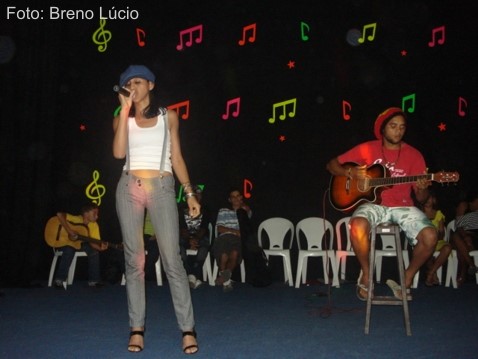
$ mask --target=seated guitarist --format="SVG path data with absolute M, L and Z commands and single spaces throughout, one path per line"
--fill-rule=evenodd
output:
M 67 232 L 70 239 L 75 240 L 78 234 L 75 230 L 75 224 L 80 225 L 85 225 L 88 229 L 89 237 L 100 240 L 100 233 L 99 226 L 97 222 L 99 209 L 96 204 L 92 203 L 81 207 L 81 215 L 72 215 L 68 213 L 58 212 L 57 216 L 61 224 Z M 108 247 L 107 243 L 102 242 L 98 244 L 82 242 L 80 251 L 85 251 L 88 256 L 88 272 L 89 278 L 88 285 L 91 287 L 99 287 L 103 285 L 100 279 L 100 268 L 99 251 L 104 251 Z M 68 273 L 70 266 L 75 254 L 76 250 L 73 246 L 67 246 L 57 248 L 63 252 L 61 257 L 59 266 L 55 276 L 54 285 L 57 289 L 66 288 Z
M 437 231 L 431 222 L 422 211 L 415 207 L 412 197 L 412 190 L 417 201 L 423 203 L 428 197 L 428 189 L 429 183 L 426 178 L 420 178 L 415 182 L 406 184 L 400 183 L 391 187 L 387 187 L 381 194 L 381 204 L 370 201 L 361 204 L 355 210 L 349 223 L 352 246 L 361 267 L 361 272 L 357 282 L 357 295 L 360 300 L 367 300 L 369 276 L 373 275 L 369 268 L 369 253 L 370 247 L 369 234 L 372 227 L 381 223 L 388 222 L 398 224 L 405 233 L 410 244 L 414 247 L 412 259 L 405 273 L 405 282 L 406 288 L 410 288 L 415 274 L 433 253 L 437 240 Z M 406 130 L 406 116 L 401 109 L 392 107 L 381 113 L 375 121 L 374 132 L 377 140 L 369 141 L 358 145 L 328 162 L 327 169 L 333 176 L 346 176 L 352 181 L 361 179 L 369 175 L 367 171 L 368 166 L 380 164 L 389 171 L 391 177 L 399 177 L 420 175 L 426 172 L 425 160 L 420 152 L 402 140 Z M 401 300 L 402 294 L 399 285 L 391 280 L 387 280 L 388 284 L 397 298 Z M 352 166 L 347 162 L 355 162 Z

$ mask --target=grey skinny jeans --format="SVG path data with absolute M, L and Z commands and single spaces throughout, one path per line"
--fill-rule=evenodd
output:
M 143 235 L 144 216 L 145 208 L 149 211 L 156 236 L 162 262 L 169 284 L 174 308 L 180 331 L 192 330 L 195 326 L 189 283 L 180 255 L 179 242 L 179 231 L 178 212 L 175 198 L 174 177 L 170 176 L 150 178 L 139 178 L 125 170 L 120 178 L 116 192 L 116 207 L 123 238 L 125 261 L 125 273 L 130 327 L 144 327 L 146 311 L 145 286 L 144 269 L 145 259 Z

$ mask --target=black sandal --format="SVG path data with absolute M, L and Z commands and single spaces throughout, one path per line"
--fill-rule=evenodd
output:
M 131 352 L 136 353 L 141 352 L 144 348 L 144 347 L 137 344 L 128 344 L 128 351 Z M 144 330 L 137 330 L 135 331 L 131 331 L 130 334 L 130 338 L 135 335 L 139 335 L 143 337 L 144 339 Z M 144 343 L 143 344 L 144 346 Z
M 199 350 L 199 348 L 197 342 L 195 343 L 197 344 L 188 345 L 190 346 L 183 347 L 183 352 L 186 354 L 196 354 Z M 197 334 L 194 329 L 193 331 L 186 331 L 182 333 L 182 337 L 184 338 L 186 336 L 191 336 L 195 338 L 196 340 L 197 336 Z M 189 352 L 187 351 L 190 349 L 196 349 L 195 351 Z

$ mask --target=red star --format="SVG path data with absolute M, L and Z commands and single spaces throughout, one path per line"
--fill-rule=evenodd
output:
M 295 66 L 295 61 L 290 60 L 287 65 L 289 68 L 290 69 L 294 68 Z
M 406 56 L 407 55 L 407 51 L 406 50 L 402 50 L 401 53 L 402 56 Z
M 81 123 L 80 128 L 81 131 L 85 131 L 86 129 L 86 127 L 83 123 L 82 125 Z
M 440 132 L 445 131 L 446 131 L 446 124 L 442 122 L 441 122 L 439 126 L 438 124 L 438 127 L 440 131 Z
M 286 136 L 282 135 L 280 137 L 279 135 L 279 139 L 282 143 L 283 142 L 286 140 Z

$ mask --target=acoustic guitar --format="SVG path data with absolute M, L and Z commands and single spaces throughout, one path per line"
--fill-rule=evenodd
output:
M 397 185 L 413 183 L 420 179 L 424 179 L 441 183 L 457 182 L 460 175 L 456 172 L 440 172 L 432 174 L 427 174 L 399 177 L 391 177 L 388 169 L 380 164 L 374 164 L 366 168 L 366 177 L 362 179 L 352 178 L 345 176 L 332 176 L 329 189 L 329 199 L 333 207 L 338 210 L 345 212 L 350 211 L 360 204 L 365 202 L 374 203 L 380 203 L 380 194 L 385 189 Z M 358 166 L 358 164 L 351 162 L 343 164 L 347 168 Z
M 108 244 L 108 248 L 123 249 L 122 244 L 118 244 L 107 242 L 89 237 L 89 228 L 83 223 L 79 223 L 68 221 L 69 224 L 78 235 L 75 239 L 72 240 L 56 215 L 48 220 L 45 227 L 44 236 L 46 243 L 53 248 L 63 247 L 68 245 L 78 250 L 81 249 L 82 242 L 87 242 L 99 244 L 104 243 Z

